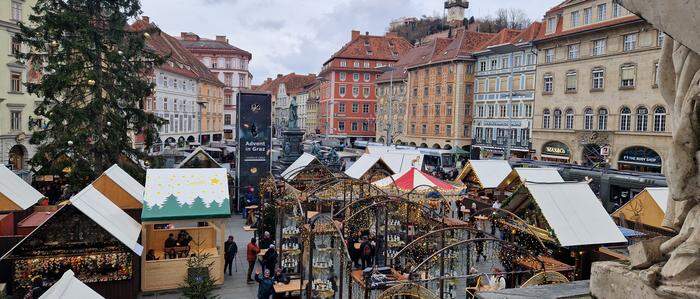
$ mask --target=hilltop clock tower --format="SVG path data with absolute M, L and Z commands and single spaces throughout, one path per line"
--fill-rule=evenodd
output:
M 450 23 L 458 22 L 462 22 L 465 17 L 465 12 L 467 8 L 468 10 L 469 5 L 469 1 L 465 0 L 446 0 L 445 3 L 445 8 L 447 11 L 447 22 Z

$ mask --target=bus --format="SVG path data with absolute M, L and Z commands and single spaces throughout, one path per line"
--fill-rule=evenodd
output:
M 439 168 L 446 172 L 452 171 L 456 169 L 456 161 L 454 153 L 450 150 L 438 149 L 419 148 L 408 146 L 393 146 L 373 145 L 371 144 L 366 146 L 367 153 L 388 152 L 396 152 L 417 153 L 421 154 L 423 158 L 422 165 L 422 170 L 425 171 L 431 172 L 437 168 Z

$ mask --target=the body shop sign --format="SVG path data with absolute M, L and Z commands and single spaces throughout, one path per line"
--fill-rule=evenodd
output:
M 255 188 L 255 195 L 259 194 L 258 191 L 259 184 L 262 179 L 270 175 L 271 165 L 270 159 L 271 139 L 271 98 L 270 94 L 250 93 L 243 92 L 238 94 L 237 101 L 238 121 L 237 125 L 238 131 L 238 141 L 237 166 L 238 182 L 237 197 L 240 202 L 242 194 L 243 196 L 249 187 Z

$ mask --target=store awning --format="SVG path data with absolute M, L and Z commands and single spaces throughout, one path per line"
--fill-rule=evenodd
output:
M 227 172 L 225 168 L 203 168 L 183 169 L 147 169 L 144 203 L 142 214 L 143 221 L 225 218 L 230 217 L 230 203 Z
M 138 255 L 142 254 L 143 248 L 138 242 L 141 231 L 141 225 L 91 185 L 89 185 L 70 199 L 72 205 L 99 225 L 133 251 Z
M 479 181 L 482 188 L 497 188 L 503 181 L 512 171 L 511 167 L 508 161 L 502 160 L 470 160 L 457 178 L 457 180 L 461 182 L 466 178 L 469 173 L 473 172 Z
M 623 243 L 627 241 L 586 182 L 560 183 L 539 183 L 525 182 L 524 185 L 536 203 L 560 244 L 562 247 Z
M 0 211 L 14 211 L 25 210 L 35 204 L 44 197 L 40 192 L 35 189 L 29 184 L 3 165 L 0 165 Z
M 75 273 L 71 270 L 67 270 L 58 281 L 53 284 L 44 294 L 39 297 L 41 299 L 57 299 L 72 298 L 95 299 L 104 298 L 77 278 L 75 277 Z
M 412 168 L 405 172 L 393 175 L 375 182 L 373 184 L 379 187 L 389 187 L 396 186 L 399 190 L 410 191 L 416 188 L 419 190 L 432 190 L 431 186 L 439 190 L 449 191 L 457 189 L 456 187 L 430 175 L 426 174 L 415 168 Z

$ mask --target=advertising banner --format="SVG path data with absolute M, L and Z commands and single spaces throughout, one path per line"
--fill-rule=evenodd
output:
M 237 159 L 238 189 L 237 187 L 238 208 L 242 206 L 241 202 L 243 197 L 249 188 L 253 188 L 255 197 L 259 196 L 259 182 L 270 175 L 271 167 L 271 161 L 270 157 L 271 147 L 271 94 L 257 93 L 240 92 L 237 97 L 237 126 L 238 130 Z

